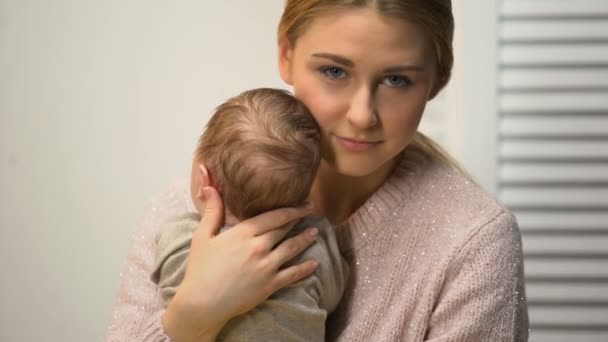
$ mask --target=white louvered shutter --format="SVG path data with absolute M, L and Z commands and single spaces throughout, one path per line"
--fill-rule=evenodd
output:
M 502 0 L 499 7 L 498 128 L 498 195 L 501 201 L 514 210 L 523 232 L 526 279 L 531 325 L 531 342 L 551 341 L 608 342 L 608 0 Z

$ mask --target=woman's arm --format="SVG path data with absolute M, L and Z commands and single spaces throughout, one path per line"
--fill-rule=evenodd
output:
M 155 246 L 155 237 L 160 226 L 165 219 L 174 214 L 185 213 L 187 209 L 185 193 L 183 193 L 172 188 L 162 194 L 148 206 L 136 234 L 133 238 L 127 259 L 122 271 L 119 288 L 113 309 L 110 325 L 105 339 L 109 342 L 140 341 L 155 341 L 159 342 L 172 340 L 166 335 L 161 322 L 161 318 L 165 311 L 158 288 L 150 279 L 150 273 L 153 267 Z
M 475 233 L 460 250 L 453 260 L 452 266 L 444 283 L 444 287 L 432 315 L 426 341 L 494 341 L 499 342 L 528 341 L 528 317 L 524 285 L 523 262 L 521 244 L 521 238 L 515 217 L 510 212 L 503 212 L 492 221 Z

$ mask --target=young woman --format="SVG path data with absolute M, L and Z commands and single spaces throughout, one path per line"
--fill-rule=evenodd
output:
M 337 310 L 327 319 L 328 340 L 352 341 L 527 341 L 528 325 L 523 279 L 521 239 L 515 218 L 466 177 L 431 141 L 416 131 L 426 105 L 448 82 L 452 65 L 453 21 L 450 0 L 288 0 L 279 25 L 279 69 L 282 79 L 293 88 L 294 95 L 307 105 L 322 130 L 322 161 L 310 197 L 315 209 L 335 223 L 341 251 L 352 267 L 347 290 Z M 228 320 L 255 307 L 276 291 L 314 272 L 314 260 L 282 269 L 282 265 L 315 241 L 314 229 L 274 246 L 287 232 L 290 223 L 311 212 L 310 208 L 288 208 L 271 211 L 239 224 L 226 233 L 216 235 L 224 208 L 216 190 L 202 184 L 193 199 L 205 208 L 193 242 L 184 280 L 167 309 L 161 303 L 158 290 L 148 278 L 153 260 L 154 238 L 163 219 L 193 209 L 186 188 L 163 194 L 149 214 L 131 248 L 108 336 L 109 341 L 212 341 Z

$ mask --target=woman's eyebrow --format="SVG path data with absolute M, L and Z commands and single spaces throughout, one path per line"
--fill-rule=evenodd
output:
M 387 74 L 397 73 L 411 71 L 418 71 L 422 72 L 425 71 L 425 67 L 420 65 L 404 65 L 400 66 L 396 66 L 387 68 L 382 71 Z
M 354 67 L 354 63 L 350 60 L 344 57 L 338 55 L 327 53 L 316 53 L 312 54 L 313 57 L 322 58 L 331 60 L 336 63 L 340 64 L 347 67 Z

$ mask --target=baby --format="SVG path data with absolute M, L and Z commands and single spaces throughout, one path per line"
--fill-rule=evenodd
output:
M 226 209 L 224 229 L 241 221 L 272 209 L 302 205 L 307 198 L 320 161 L 319 141 L 320 137 L 318 126 L 305 106 L 285 91 L 274 89 L 256 89 L 242 93 L 218 107 L 201 138 L 194 157 L 191 189 L 194 195 L 199 187 L 194 185 L 201 176 L 197 164 L 202 163 L 206 166 L 213 185 L 221 193 Z M 295 225 L 288 236 L 292 236 L 309 227 L 319 228 L 319 235 L 316 242 L 291 262 L 295 263 L 312 259 L 320 263 L 314 274 L 279 291 L 249 312 L 233 319 L 222 329 L 217 341 L 325 341 L 325 319 L 337 306 L 343 294 L 348 272 L 347 266 L 340 255 L 333 229 L 327 220 L 317 217 L 307 217 Z M 156 262 L 151 278 L 159 286 L 163 300 L 168 304 L 183 278 L 193 232 L 199 225 L 200 215 L 193 213 L 186 216 L 176 217 L 165 224 L 157 237 Z

